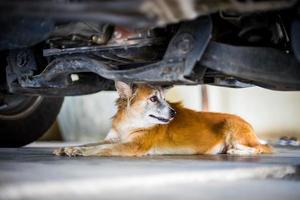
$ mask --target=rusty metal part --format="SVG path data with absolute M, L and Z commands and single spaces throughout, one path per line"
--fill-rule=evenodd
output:
M 68 48 L 78 46 L 97 45 L 102 44 L 102 45 L 107 43 L 111 37 L 114 29 L 113 25 L 94 22 L 71 22 L 69 23 L 56 26 L 55 30 L 51 32 L 46 42 L 48 43 L 51 48 Z
M 133 48 L 137 48 L 145 46 L 159 45 L 164 43 L 165 42 L 165 38 L 142 38 L 138 39 L 134 38 L 129 40 L 124 41 L 120 44 L 121 43 L 110 43 L 106 45 L 98 45 L 81 47 L 67 48 L 52 48 L 43 50 L 43 55 L 47 57 L 49 56 L 66 55 L 80 53 L 85 53 L 98 52 L 112 50 L 128 49 Z
M 37 87 L 44 81 L 51 81 L 57 74 L 67 72 L 67 73 L 87 71 L 91 71 L 107 79 L 134 81 L 137 82 L 162 83 L 172 83 L 174 82 L 181 83 L 195 84 L 194 80 L 190 79 L 189 77 L 192 73 L 195 65 L 200 59 L 211 37 L 212 25 L 209 17 L 204 17 L 197 20 L 182 24 L 178 31 L 172 39 L 169 44 L 165 54 L 161 61 L 136 68 L 125 70 L 113 70 L 111 69 L 103 63 L 95 59 L 83 55 L 67 56 L 57 59 L 50 63 L 46 69 L 41 74 L 37 76 L 31 81 L 27 81 L 27 86 L 33 87 Z
M 10 91 L 18 93 L 30 93 L 52 95 L 74 95 L 80 93 L 87 93 L 108 89 L 111 81 L 106 79 L 123 80 L 141 82 L 146 81 L 150 83 L 168 83 L 179 82 L 191 84 L 196 83 L 187 76 L 193 72 L 193 68 L 198 60 L 200 59 L 210 38 L 212 27 L 210 17 L 205 17 L 200 19 L 182 24 L 178 31 L 169 43 L 167 50 L 162 60 L 151 64 L 145 63 L 141 66 L 135 66 L 135 68 L 118 70 L 112 69 L 102 62 L 94 58 L 88 56 L 84 50 L 82 55 L 75 52 L 73 56 L 68 50 L 67 55 L 58 57 L 51 62 L 40 74 L 28 77 L 21 74 L 18 75 L 19 68 L 9 62 L 7 73 Z M 87 73 L 92 73 L 100 75 L 97 83 L 94 79 L 88 78 L 82 80 L 81 75 Z M 79 79 L 75 81 L 70 80 L 71 74 L 77 74 Z
M 65 73 L 61 73 L 57 72 L 55 79 L 51 83 L 44 80 L 39 87 L 32 87 L 27 83 L 31 82 L 34 74 L 37 71 L 39 63 L 36 62 L 36 59 L 30 49 L 20 49 L 18 50 L 10 51 L 8 58 L 8 65 L 6 69 L 6 75 L 7 83 L 9 88 L 9 92 L 14 93 L 29 94 L 33 95 L 60 96 L 66 96 L 79 95 L 93 93 L 103 90 L 109 90 L 113 89 L 113 81 L 101 78 L 97 75 L 90 73 L 85 73 L 78 75 L 78 80 L 72 80 L 71 77 L 72 74 Z

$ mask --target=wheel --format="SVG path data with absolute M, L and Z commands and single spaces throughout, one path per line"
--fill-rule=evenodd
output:
M 28 96 L 8 95 L 4 95 L 0 94 L 0 147 L 19 147 L 25 145 L 34 141 L 41 137 L 46 130 L 53 124 L 60 109 L 63 101 L 63 97 L 40 97 L 42 96 L 34 97 Z

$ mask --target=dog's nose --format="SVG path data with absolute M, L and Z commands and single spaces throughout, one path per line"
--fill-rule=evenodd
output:
M 170 117 L 173 118 L 175 117 L 176 113 L 177 112 L 173 109 L 170 109 L 169 113 L 170 111 Z

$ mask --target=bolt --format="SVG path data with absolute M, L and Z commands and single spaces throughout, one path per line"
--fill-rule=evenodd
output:
M 92 37 L 92 41 L 97 44 L 103 44 L 104 42 L 104 38 L 100 36 L 94 35 Z
M 181 37 L 181 38 L 178 42 L 176 46 L 180 50 L 182 54 L 186 54 L 187 53 L 193 48 L 193 43 L 192 45 L 193 39 L 193 38 L 190 34 L 186 33 L 184 33 Z
M 71 40 L 73 41 L 78 40 L 78 37 L 76 35 L 72 35 Z
M 118 31 L 115 31 L 113 34 L 116 39 L 118 39 L 122 38 L 122 33 Z
M 78 74 L 71 74 L 70 77 L 73 83 L 74 82 L 79 81 L 79 79 L 80 79 Z
M 20 67 L 21 67 L 25 66 L 28 62 L 28 57 L 26 53 L 24 52 L 19 52 L 17 56 L 17 60 L 15 61 L 17 61 L 17 65 Z

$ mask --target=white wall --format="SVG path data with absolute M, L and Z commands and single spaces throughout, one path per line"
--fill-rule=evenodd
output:
M 72 97 L 66 97 L 63 105 L 58 117 L 59 126 L 63 137 L 65 141 L 79 141 L 90 142 L 104 139 L 104 138 L 111 127 L 111 117 L 115 114 L 116 110 L 115 106 L 115 100 L 117 97 L 117 92 L 100 92 L 98 93 L 89 95 Z
M 181 101 L 184 105 L 185 107 L 196 110 L 200 111 L 202 107 L 201 92 L 201 87 L 199 86 L 176 86 L 167 91 L 166 96 L 167 100 L 174 102 Z
M 273 91 L 257 87 L 240 89 L 222 88 L 220 87 L 208 86 L 209 110 L 217 112 L 227 112 L 240 115 L 252 124 L 259 135 L 272 136 L 276 137 L 285 135 L 290 136 L 300 135 L 300 92 L 287 92 Z

